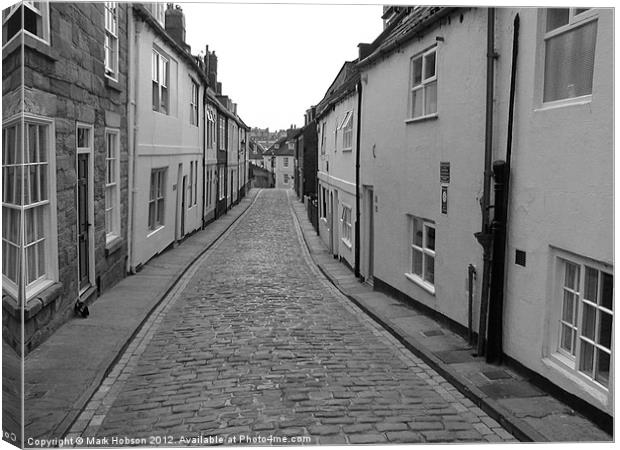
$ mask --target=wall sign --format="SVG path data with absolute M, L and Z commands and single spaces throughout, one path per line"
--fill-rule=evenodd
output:
M 448 193 L 448 187 L 446 186 L 441 186 L 441 213 L 443 214 L 447 214 Z
M 450 182 L 450 162 L 440 162 L 440 182 L 443 183 L 449 184 Z

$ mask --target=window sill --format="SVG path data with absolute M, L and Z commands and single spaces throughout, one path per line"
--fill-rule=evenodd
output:
M 542 112 L 552 110 L 559 109 L 572 106 L 580 106 L 590 104 L 592 101 L 592 94 L 582 96 L 565 99 L 544 103 L 538 108 L 533 111 L 538 112 Z
M 106 237 L 106 244 L 105 251 L 106 257 L 111 255 L 117 251 L 122 247 L 123 242 L 120 236 L 116 235 L 112 235 L 108 237 Z
M 435 114 L 431 114 L 415 118 L 406 119 L 404 122 L 406 123 L 404 124 L 408 124 L 438 119 L 438 113 L 433 113 Z
M 147 238 L 151 237 L 152 236 L 164 228 L 166 227 L 164 225 L 160 225 L 160 226 L 152 230 L 147 234 Z
M 350 148 L 346 148 L 342 149 L 342 151 L 343 153 L 348 152 L 352 152 L 353 148 L 352 147 Z
M 542 363 L 549 369 L 557 373 L 584 389 L 587 393 L 602 404 L 607 404 L 609 400 L 609 392 L 606 388 L 595 381 L 578 372 L 574 367 L 575 361 L 557 352 L 542 359 Z
M 62 283 L 49 281 L 39 293 L 32 296 L 26 303 L 24 309 L 24 319 L 29 320 L 35 316 L 40 311 L 49 304 L 59 298 L 62 292 Z M 15 318 L 21 320 L 21 313 L 22 309 L 16 299 L 12 294 L 3 291 L 2 303 L 3 305 L 3 311 Z
M 414 274 L 410 273 L 406 273 L 404 274 L 407 279 L 420 287 L 425 290 L 429 293 L 434 296 L 435 294 L 435 286 L 423 280 L 418 276 Z
M 37 52 L 54 62 L 59 59 L 59 54 L 57 50 L 51 47 L 48 42 L 36 37 L 29 33 L 25 33 L 22 31 L 13 37 L 12 40 L 5 45 L 2 50 L 3 60 L 16 50 L 20 50 L 22 47 L 22 40 L 19 36 L 23 35 L 23 42 L 24 46 Z
M 105 86 L 110 89 L 114 90 L 118 92 L 122 92 L 122 89 L 120 83 L 116 80 L 106 75 L 105 78 Z

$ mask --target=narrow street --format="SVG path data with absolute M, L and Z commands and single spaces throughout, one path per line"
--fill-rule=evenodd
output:
M 397 442 L 514 441 L 513 437 L 347 300 L 323 277 L 308 257 L 286 190 L 264 190 L 241 219 L 193 267 L 150 318 L 74 424 L 67 436 L 84 438 L 83 444 L 113 445 L 112 438 L 147 439 L 146 444 L 210 444 L 209 439 L 223 439 L 220 443 L 255 444 L 285 443 L 342 444 Z

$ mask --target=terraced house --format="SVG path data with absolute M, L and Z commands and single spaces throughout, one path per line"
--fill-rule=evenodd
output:
M 28 352 L 71 316 L 76 301 L 90 301 L 126 275 L 125 266 L 128 248 L 126 228 L 128 176 L 128 135 L 126 110 L 128 75 L 128 49 L 127 30 L 129 9 L 127 3 L 80 3 L 20 2 L 3 11 L 3 284 L 3 336 L 14 348 L 21 348 L 21 328 L 24 327 L 24 351 Z M 19 316 L 24 307 L 24 324 Z

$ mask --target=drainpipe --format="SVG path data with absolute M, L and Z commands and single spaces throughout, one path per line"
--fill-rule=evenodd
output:
M 354 271 L 355 277 L 360 278 L 360 200 L 360 151 L 361 121 L 362 99 L 362 84 L 361 79 L 357 84 L 358 101 L 357 110 L 356 154 L 355 177 L 356 192 L 355 193 L 356 211 L 355 234 L 355 250 Z
M 488 8 L 487 40 L 487 67 L 486 100 L 485 141 L 484 174 L 484 179 L 482 205 L 482 229 L 474 235 L 483 248 L 483 271 L 481 292 L 478 339 L 477 348 L 477 355 L 485 354 L 485 348 L 489 294 L 489 287 L 491 263 L 492 237 L 490 226 L 490 195 L 492 168 L 492 157 L 493 149 L 492 145 L 493 133 L 493 103 L 494 81 L 494 61 L 497 57 L 494 48 L 494 42 L 495 8 Z
M 135 251 L 134 227 L 135 229 L 134 210 L 136 189 L 135 185 L 137 134 L 138 129 L 137 122 L 137 103 L 136 101 L 139 78 L 139 52 L 136 44 L 139 40 L 139 31 L 137 30 L 133 15 L 133 6 L 128 3 L 127 12 L 128 34 L 128 94 L 129 100 L 127 109 L 128 123 L 128 187 L 129 191 L 128 200 L 128 257 L 126 269 L 128 273 L 134 273 L 133 262 Z
M 203 142 L 202 149 L 203 156 L 202 167 L 202 173 L 203 177 L 202 182 L 202 208 L 201 206 L 202 214 L 202 229 L 206 228 L 205 227 L 205 211 L 206 189 L 205 181 L 206 179 L 206 128 L 206 118 L 205 109 L 207 94 L 207 86 L 205 83 L 203 94 L 203 102 L 202 113 L 203 119 L 202 138 Z
M 513 46 L 511 68 L 507 140 L 506 161 L 495 161 L 494 168 L 496 185 L 495 190 L 495 219 L 493 223 L 494 242 L 493 255 L 493 266 L 490 291 L 492 300 L 489 306 L 489 319 L 488 332 L 489 338 L 487 348 L 487 362 L 501 362 L 502 356 L 504 288 L 507 224 L 508 200 L 513 130 L 517 62 L 520 19 L 518 14 L 514 18 L 513 33 Z

